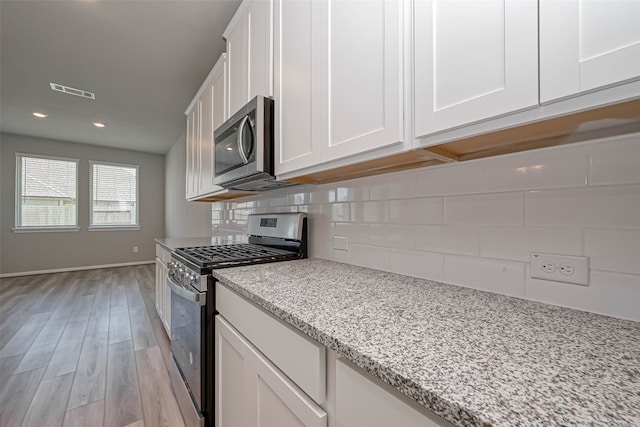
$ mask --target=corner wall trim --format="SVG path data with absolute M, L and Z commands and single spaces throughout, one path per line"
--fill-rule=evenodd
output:
M 56 269 L 22 272 L 8 273 L 4 273 L 0 274 L 0 278 L 5 278 L 23 276 L 36 275 L 53 273 L 88 270 L 107 268 L 121 267 L 139 265 L 151 264 L 155 263 L 155 260 L 151 261 L 143 261 L 123 263 L 110 264 L 102 265 L 84 266 Z

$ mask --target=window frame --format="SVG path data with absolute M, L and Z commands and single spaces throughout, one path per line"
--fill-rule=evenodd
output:
M 79 205 L 80 201 L 79 192 L 79 175 L 80 159 L 31 153 L 15 152 L 16 165 L 14 188 L 15 195 L 14 202 L 14 226 L 12 231 L 16 233 L 45 232 L 56 232 L 79 231 Z M 65 161 L 71 162 L 76 164 L 75 179 L 75 225 L 58 225 L 36 226 L 23 226 L 21 221 L 22 209 L 21 197 L 23 185 L 22 176 L 22 157 L 39 159 Z
M 131 230 L 141 230 L 139 211 L 140 211 L 140 165 L 93 160 L 89 160 L 89 223 L 88 230 L 93 231 Z M 94 165 L 101 165 L 136 169 L 136 224 L 126 225 L 128 224 L 102 224 L 94 225 L 93 222 L 94 209 L 93 202 L 93 190 Z

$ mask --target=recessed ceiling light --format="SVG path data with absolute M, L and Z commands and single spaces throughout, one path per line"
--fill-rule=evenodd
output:
M 104 128 L 105 126 L 105 124 L 100 122 L 92 122 L 92 124 L 96 127 L 100 128 Z
M 43 113 L 37 112 L 32 112 L 33 116 L 40 118 L 45 118 L 49 115 Z

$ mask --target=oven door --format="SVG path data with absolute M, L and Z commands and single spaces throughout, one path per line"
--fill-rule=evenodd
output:
M 171 277 L 167 275 L 167 283 L 171 290 L 171 350 L 175 363 L 179 370 L 185 386 L 188 391 L 197 414 L 201 414 L 203 406 L 202 394 L 203 366 L 205 344 L 203 339 L 207 332 L 202 330 L 206 319 L 206 293 L 200 293 L 192 288 L 188 289 L 173 281 Z M 184 415 L 186 411 L 193 412 L 193 408 L 181 408 Z M 176 394 L 182 389 L 173 387 Z

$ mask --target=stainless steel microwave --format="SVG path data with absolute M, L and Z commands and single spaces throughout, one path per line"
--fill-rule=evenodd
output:
M 287 182 L 279 182 L 275 180 L 274 172 L 273 99 L 261 96 L 257 96 L 214 131 L 215 155 L 215 183 L 225 188 L 230 189 L 250 191 L 264 191 L 294 184 Z

